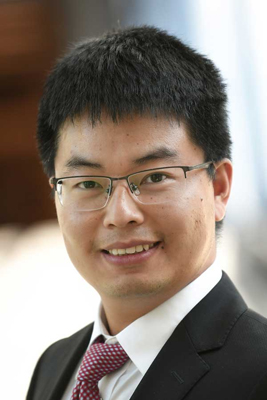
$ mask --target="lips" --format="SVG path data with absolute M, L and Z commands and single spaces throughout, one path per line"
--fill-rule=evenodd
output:
M 126 254 L 131 254 L 140 253 L 144 251 L 148 251 L 150 248 L 154 247 L 155 244 L 138 244 L 140 245 L 124 248 L 120 249 L 120 248 L 117 249 L 115 248 L 107 251 L 111 254 L 117 256 L 122 256 Z
M 158 244 L 160 242 L 149 242 L 151 243 L 145 242 L 139 242 L 137 245 L 136 242 L 132 242 L 127 244 L 119 243 L 115 243 L 111 245 L 107 248 L 102 251 L 106 253 L 106 254 L 110 254 L 114 256 L 121 256 L 130 255 L 138 253 L 145 252 L 149 250 Z
M 120 243 L 120 247 L 116 248 L 113 248 L 113 244 L 110 249 L 106 249 L 101 251 L 104 258 L 109 264 L 117 266 L 126 267 L 131 267 L 135 266 L 140 265 L 151 257 L 156 253 L 158 249 L 161 242 L 157 241 L 159 242 L 150 243 L 150 244 L 146 243 L 140 244 L 140 243 L 135 246 L 127 247 L 130 244 L 125 245 L 122 249 L 122 243 Z M 148 246 L 148 250 L 144 249 Z M 135 253 L 131 253 L 132 250 Z

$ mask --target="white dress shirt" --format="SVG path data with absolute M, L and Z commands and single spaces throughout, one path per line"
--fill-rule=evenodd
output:
M 214 264 L 203 273 L 196 279 L 172 297 L 145 315 L 136 320 L 115 336 L 110 336 L 102 320 L 101 316 L 103 311 L 101 305 L 99 307 L 89 345 L 100 335 L 103 335 L 106 343 L 113 344 L 119 342 L 129 356 L 129 360 L 120 369 L 109 374 L 102 378 L 99 382 L 99 386 L 100 394 L 103 400 L 129 400 L 141 380 L 158 354 L 177 326 L 184 318 L 212 289 L 219 281 L 222 275 L 222 271 Z M 72 391 L 76 383 L 78 372 L 79 364 L 67 387 L 62 400 L 70 400 Z

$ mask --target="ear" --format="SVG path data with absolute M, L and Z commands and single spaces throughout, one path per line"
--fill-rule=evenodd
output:
M 52 190 L 54 188 L 54 184 L 52 182 L 53 177 L 49 178 L 49 179 L 48 183 L 49 181 L 49 185 L 51 188 Z
M 229 159 L 224 159 L 219 162 L 215 164 L 215 177 L 213 181 L 214 193 L 215 215 L 215 221 L 221 221 L 224 217 L 226 212 L 226 208 L 230 194 L 231 190 L 233 170 L 232 164 Z

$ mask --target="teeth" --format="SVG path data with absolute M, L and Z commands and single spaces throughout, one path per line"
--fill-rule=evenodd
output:
M 130 247 L 132 248 L 127 248 L 126 251 L 127 254 L 134 254 L 136 249 L 134 248 L 136 247 Z
M 118 249 L 118 254 L 121 255 L 125 254 L 126 253 L 126 249 Z
M 135 247 L 136 252 L 142 252 L 144 249 L 142 245 L 139 245 Z
M 148 250 L 154 246 L 154 244 L 149 244 L 151 245 L 146 244 L 144 245 L 138 245 L 134 247 L 123 249 L 115 249 L 109 250 L 109 254 L 123 256 L 121 255 L 130 254 L 139 253 L 143 251 L 147 251 Z

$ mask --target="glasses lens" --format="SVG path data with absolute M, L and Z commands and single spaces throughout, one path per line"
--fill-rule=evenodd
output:
M 135 194 L 138 201 L 144 204 L 152 204 L 165 203 L 176 199 L 182 196 L 186 181 L 183 169 L 181 168 L 171 167 L 173 168 L 159 169 L 152 170 L 150 171 L 142 172 L 129 176 L 129 182 L 134 194 Z
M 74 208 L 78 211 L 90 211 L 97 210 L 103 208 L 106 204 L 108 200 L 109 194 L 109 190 L 111 182 L 108 178 L 96 177 L 81 177 L 77 178 L 66 178 L 58 181 L 57 187 L 57 191 L 60 202 L 64 207 L 70 208 Z

